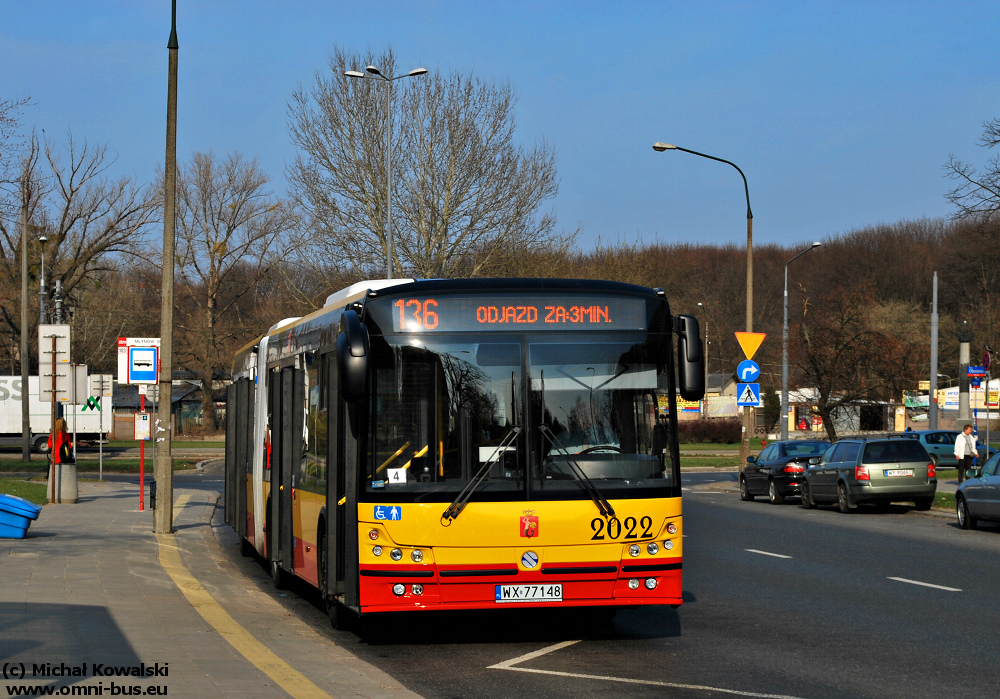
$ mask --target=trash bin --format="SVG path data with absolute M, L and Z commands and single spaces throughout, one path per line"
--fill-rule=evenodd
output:
M 0 538 L 14 538 L 21 539 L 25 537 L 27 529 L 32 521 L 37 519 L 42 508 L 25 499 L 12 495 L 0 494 Z

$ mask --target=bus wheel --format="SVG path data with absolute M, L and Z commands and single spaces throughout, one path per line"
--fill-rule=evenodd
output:
M 338 629 L 343 629 L 346 624 L 345 614 L 347 614 L 346 610 L 341 609 L 338 601 L 333 598 L 325 598 L 325 604 L 327 615 L 333 628 Z
M 270 561 L 270 571 L 273 584 L 276 589 L 284 589 L 286 586 L 286 579 L 285 574 L 277 561 Z

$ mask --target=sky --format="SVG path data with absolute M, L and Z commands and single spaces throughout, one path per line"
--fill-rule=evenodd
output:
M 735 162 L 747 176 L 756 244 L 796 245 L 879 223 L 948 216 L 953 210 L 944 195 L 952 185 L 943 170 L 950 154 L 981 166 L 990 153 L 976 144 L 984 121 L 1000 115 L 999 5 L 995 2 L 543 2 L 341 2 L 333 0 L 178 0 L 179 73 L 178 156 L 183 163 L 196 150 L 257 156 L 278 193 L 285 191 L 285 169 L 297 155 L 286 130 L 291 92 L 325 70 L 333 46 L 353 51 L 394 49 L 402 70 L 412 67 L 508 82 L 518 91 L 517 134 L 524 147 L 546 142 L 555 149 L 560 189 L 548 204 L 563 230 L 579 230 L 582 250 L 604 242 L 746 244 L 746 202 L 741 178 L 730 166 L 677 151 L 655 152 L 651 145 L 659 140 Z M 59 141 L 67 135 L 106 145 L 119 156 L 111 171 L 149 181 L 164 159 L 170 0 L 3 0 L 0 33 L 0 99 L 31 97 L 22 121 Z

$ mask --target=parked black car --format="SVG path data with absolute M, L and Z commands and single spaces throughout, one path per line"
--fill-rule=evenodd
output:
M 765 448 L 757 457 L 747 456 L 747 465 L 740 475 L 739 481 L 741 500 L 753 500 L 756 495 L 767 495 L 771 504 L 781 504 L 785 497 L 799 495 L 801 482 L 809 459 L 822 455 L 829 446 L 829 442 L 816 440 L 791 440 L 773 443 Z

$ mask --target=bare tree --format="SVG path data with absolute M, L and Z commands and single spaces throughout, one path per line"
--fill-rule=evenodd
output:
M 228 370 L 235 350 L 252 337 L 260 334 L 273 320 L 256 316 L 253 292 L 261 281 L 273 274 L 275 267 L 296 250 L 303 239 L 289 235 L 298 228 L 299 218 L 293 206 L 274 196 L 266 189 L 270 179 L 255 159 L 247 161 L 237 152 L 220 161 L 211 153 L 196 153 L 186 168 L 181 168 L 177 180 L 177 264 L 179 275 L 175 292 L 179 333 L 175 350 L 177 364 L 196 373 L 201 384 L 205 425 L 214 424 L 213 384 L 217 372 Z
M 507 84 L 496 84 L 458 73 L 447 75 L 433 74 L 394 83 L 391 93 L 394 273 L 434 278 L 459 272 L 473 277 L 490 265 L 495 256 L 512 249 L 526 250 L 564 238 L 554 233 L 555 219 L 551 213 L 539 213 L 540 206 L 558 192 L 553 152 L 545 143 L 528 150 L 515 144 L 515 91 Z M 391 49 L 379 56 L 350 54 L 336 48 L 325 72 L 318 72 L 311 87 L 296 89 L 289 106 L 290 134 L 301 153 L 287 174 L 328 259 L 347 262 L 369 276 L 385 270 L 386 249 L 385 92 L 383 81 L 349 79 L 343 72 L 374 64 L 385 74 L 393 76 L 397 61 Z
M 8 186 L 16 183 L 16 171 L 19 169 L 14 167 L 15 156 L 25 144 L 16 140 L 20 129 L 20 114 L 23 107 L 29 104 L 29 98 L 20 99 L 0 99 L 0 184 L 9 195 Z
M 106 146 L 93 147 L 85 143 L 79 144 L 69 135 L 64 155 L 49 139 L 41 146 L 33 135 L 22 152 L 21 178 L 18 183 L 17 212 L 25 207 L 30 223 L 27 233 L 33 239 L 29 250 L 38 251 L 34 238 L 44 233 L 48 239 L 45 250 L 47 274 L 52 281 L 60 280 L 65 298 L 70 299 L 80 287 L 95 281 L 101 273 L 115 268 L 122 253 L 133 253 L 155 210 L 148 189 L 139 185 L 131 177 L 109 178 L 105 174 L 114 161 Z M 19 313 L 20 281 L 20 251 L 22 230 L 16 218 L 0 211 L 0 289 L 5 292 L 0 299 L 0 319 L 18 335 L 21 331 Z M 37 267 L 33 266 L 31 274 L 34 278 Z
M 954 155 L 950 155 L 945 168 L 947 177 L 958 182 L 957 186 L 946 194 L 946 198 L 959 209 L 952 217 L 962 219 L 971 218 L 988 222 L 1000 212 L 1000 154 L 995 154 L 987 160 L 986 168 L 979 172 L 974 166 L 956 159 Z M 983 131 L 978 141 L 979 146 L 990 149 L 1000 144 L 1000 118 L 995 118 L 983 123 Z
M 892 400 L 902 389 L 915 380 L 915 374 L 923 364 L 916 361 L 916 344 L 921 337 L 901 337 L 890 331 L 892 324 L 872 298 L 866 288 L 841 288 L 830 291 L 814 301 L 807 299 L 791 347 L 791 356 L 799 371 L 800 385 L 817 390 L 814 412 L 821 417 L 830 440 L 835 441 L 837 437 L 835 416 L 847 408 L 858 408 L 867 402 Z

